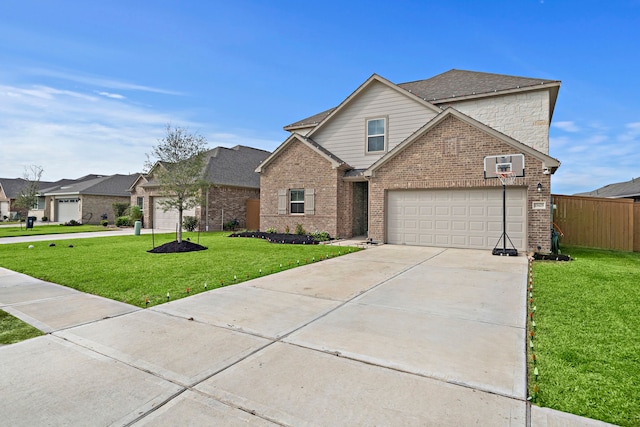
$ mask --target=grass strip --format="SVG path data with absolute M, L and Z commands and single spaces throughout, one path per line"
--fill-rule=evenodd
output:
M 0 344 L 4 345 L 16 343 L 27 339 L 43 335 L 43 332 L 2 310 L 0 310 Z
M 283 270 L 356 251 L 356 248 L 321 245 L 287 245 L 270 243 L 262 239 L 227 237 L 229 233 L 201 233 L 198 241 L 197 233 L 184 233 L 184 237 L 209 248 L 204 251 L 168 254 L 153 254 L 146 252 L 153 248 L 153 235 L 100 237 L 87 239 L 57 240 L 50 247 L 48 242 L 35 242 L 16 244 L 0 245 L 0 266 L 41 279 L 100 296 L 142 307 L 155 305 L 222 286 L 234 284 Z M 155 247 L 175 239 L 172 234 L 155 235 Z
M 529 394 L 534 397 L 534 404 L 623 426 L 640 426 L 640 292 L 640 254 L 584 248 L 570 248 L 564 251 L 575 259 L 570 262 L 536 261 L 533 266 L 533 299 L 535 325 L 535 345 L 536 365 L 533 367 L 532 350 L 529 347 Z M 532 374 L 536 366 L 539 374 L 536 379 Z

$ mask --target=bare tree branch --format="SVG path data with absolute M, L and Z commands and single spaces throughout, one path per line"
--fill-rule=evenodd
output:
M 186 128 L 167 126 L 166 136 L 158 141 L 158 145 L 153 148 L 151 155 L 147 155 L 146 169 L 159 184 L 161 196 L 168 198 L 161 205 L 164 211 L 177 210 L 179 214 L 178 242 L 182 242 L 182 229 L 183 211 L 198 206 L 202 203 L 202 191 L 206 186 L 204 179 L 205 155 L 208 149 L 206 140 L 202 135 L 190 133 Z M 158 159 L 152 163 L 151 158 Z

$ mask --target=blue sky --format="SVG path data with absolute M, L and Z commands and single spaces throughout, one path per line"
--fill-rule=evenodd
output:
M 563 162 L 552 181 L 552 192 L 567 195 L 640 176 L 640 0 L 598 1 L 521 0 L 473 1 L 328 1 L 321 2 L 279 1 L 111 0 L 107 2 L 4 0 L 0 17 L 0 177 L 22 177 L 26 167 L 36 164 L 44 168 L 43 181 L 87 175 L 142 172 L 146 156 L 163 135 L 167 122 L 206 136 L 210 147 L 243 144 L 273 151 L 287 136 L 282 126 L 337 105 L 374 72 L 396 83 L 428 78 L 453 68 L 558 80 L 563 81 L 550 130 L 550 154 Z

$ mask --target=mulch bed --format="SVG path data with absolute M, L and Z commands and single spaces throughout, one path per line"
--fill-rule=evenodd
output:
M 571 261 L 572 259 L 569 255 L 555 254 L 548 254 L 534 253 L 533 258 L 536 260 L 542 260 L 563 261 Z
M 208 249 L 208 248 L 192 242 L 184 240 L 180 243 L 175 241 L 164 244 L 146 252 L 153 253 L 177 253 L 199 251 Z
M 309 235 L 302 235 L 278 233 L 254 232 L 241 232 L 232 234 L 228 237 L 238 237 L 261 238 L 273 243 L 290 244 L 310 244 L 314 245 L 319 243 L 315 238 Z

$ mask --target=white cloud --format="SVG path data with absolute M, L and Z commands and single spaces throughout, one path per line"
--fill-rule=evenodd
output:
M 93 91 L 89 94 L 48 86 L 21 86 L 0 84 L 0 143 L 2 147 L 0 158 L 0 176 L 7 178 L 20 177 L 28 165 L 38 165 L 44 168 L 43 180 L 54 181 L 63 178 L 75 178 L 92 173 L 100 174 L 131 173 L 142 172 L 146 156 L 163 136 L 168 123 L 186 127 L 205 136 L 212 148 L 218 145 L 229 146 L 240 144 L 269 149 L 281 141 L 266 140 L 245 129 L 218 130 L 215 123 L 200 123 L 191 119 L 188 113 L 177 111 L 161 111 L 122 97 L 104 95 Z
M 98 92 L 99 95 L 114 99 L 125 99 L 126 97 L 120 94 L 111 93 L 107 92 Z
M 112 89 L 138 91 L 169 95 L 183 95 L 183 93 L 176 91 L 136 84 L 99 76 L 83 75 L 77 73 L 71 72 L 58 71 L 49 69 L 37 68 L 29 68 L 24 70 L 28 74 L 35 76 L 51 77 L 73 82 Z
M 560 129 L 567 132 L 579 132 L 580 128 L 572 121 L 560 121 L 552 123 L 552 126 Z
M 625 125 L 626 131 L 622 134 L 618 136 L 618 140 L 622 142 L 629 142 L 634 141 L 640 137 L 640 122 L 633 122 Z

